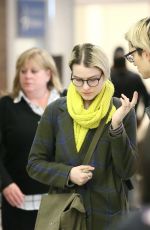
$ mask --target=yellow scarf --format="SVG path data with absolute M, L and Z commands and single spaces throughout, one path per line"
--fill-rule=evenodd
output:
M 67 107 L 68 111 L 74 122 L 74 133 L 76 146 L 78 153 L 80 149 L 87 133 L 89 129 L 97 128 L 99 126 L 100 122 L 105 116 L 107 114 L 114 91 L 114 87 L 112 83 L 108 80 L 104 82 L 101 92 L 97 95 L 88 108 L 89 109 L 85 109 L 84 106 L 83 100 L 79 93 L 76 91 L 76 87 L 71 83 L 69 86 L 67 94 Z M 108 117 L 106 124 L 111 120 L 113 114 L 116 110 L 115 106 L 113 105 Z

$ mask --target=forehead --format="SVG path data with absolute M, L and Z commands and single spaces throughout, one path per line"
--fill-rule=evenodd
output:
M 32 68 L 30 67 L 35 68 L 41 68 L 42 67 L 38 60 L 31 58 L 24 60 L 22 67 L 29 67 Z
M 95 67 L 86 67 L 83 65 L 74 64 L 72 68 L 73 75 L 84 78 L 85 76 L 85 78 L 100 74 L 101 72 L 101 70 L 99 68 Z

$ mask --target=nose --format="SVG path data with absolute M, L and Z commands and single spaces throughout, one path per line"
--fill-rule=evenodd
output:
M 83 87 L 82 85 L 83 89 L 85 89 L 85 90 L 90 88 L 90 87 L 87 82 L 88 81 L 84 81 L 83 83 Z
M 25 78 L 31 78 L 32 76 L 31 70 L 30 72 L 29 70 L 24 73 Z

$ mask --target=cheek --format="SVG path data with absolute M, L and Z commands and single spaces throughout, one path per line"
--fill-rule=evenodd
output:
M 51 80 L 51 73 L 48 69 L 48 71 L 44 71 L 43 75 L 48 83 L 49 80 Z
M 135 66 L 140 67 L 138 68 L 143 68 L 141 67 L 145 65 L 145 61 L 144 60 L 141 56 L 137 55 L 135 56 L 134 57 L 134 62 Z
M 44 84 L 48 84 L 46 83 L 49 82 L 50 78 L 50 76 L 46 74 L 42 75 L 44 74 L 37 76 L 36 78 L 38 83 Z
M 81 93 L 80 94 L 81 90 L 80 88 L 76 88 L 76 90 L 80 95 Z
M 103 85 L 104 84 L 100 84 L 97 89 L 97 91 L 96 89 L 97 94 L 101 92 Z
M 143 78 L 148 79 L 146 78 L 150 78 L 150 68 L 147 66 L 144 67 L 143 65 L 140 70 L 141 70 L 141 74 Z
M 21 76 L 20 74 L 19 81 L 21 85 L 24 81 L 24 79 L 22 75 Z

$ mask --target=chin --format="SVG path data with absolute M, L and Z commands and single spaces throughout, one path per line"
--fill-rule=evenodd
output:
M 88 101 L 90 101 L 94 99 L 94 97 L 88 96 L 83 96 L 83 98 L 82 96 L 83 100 Z
M 141 74 L 144 80 L 145 79 L 149 79 L 150 77 L 150 73 L 144 73 L 142 74 Z

